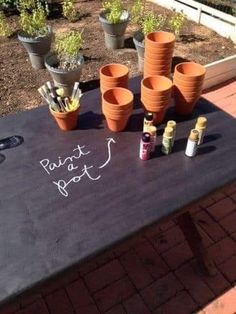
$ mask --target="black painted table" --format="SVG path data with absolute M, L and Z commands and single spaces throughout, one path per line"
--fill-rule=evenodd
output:
M 22 144 L 14 148 L 0 151 L 0 289 L 0 300 L 1 304 L 9 299 L 52 276 L 97 254 L 143 229 L 173 214 L 178 213 L 182 208 L 234 180 L 236 176 L 236 127 L 234 119 L 203 100 L 200 100 L 193 116 L 185 120 L 174 116 L 173 111 L 169 110 L 169 117 L 178 120 L 175 150 L 170 156 L 160 155 L 160 135 L 155 155 L 150 161 L 141 161 L 138 156 L 139 144 L 142 126 L 143 114 L 139 106 L 139 78 L 131 80 L 131 88 L 135 93 L 135 109 L 127 130 L 121 133 L 112 133 L 107 128 L 101 112 L 99 89 L 86 93 L 81 100 L 81 110 L 79 120 L 79 129 L 71 132 L 60 131 L 50 115 L 47 106 L 5 117 L 0 119 L 0 137 L 5 138 L 14 135 L 22 136 L 24 140 Z M 199 114 L 204 114 L 208 120 L 208 126 L 205 141 L 195 159 L 187 158 L 184 153 L 188 134 Z M 163 124 L 158 131 L 161 135 L 163 128 Z

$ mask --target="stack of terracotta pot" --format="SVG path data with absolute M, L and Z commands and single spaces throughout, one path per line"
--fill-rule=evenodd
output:
M 174 97 L 176 106 L 176 110 L 178 114 L 186 115 L 191 114 L 193 110 L 195 105 L 201 94 L 205 76 L 206 70 L 202 65 L 192 62 L 185 62 L 177 65 L 175 68 L 173 79 L 174 89 Z
M 174 34 L 167 32 L 157 31 L 159 32 L 153 32 L 148 34 L 145 38 L 145 43 L 144 66 L 144 77 L 158 75 L 169 77 L 171 72 L 172 59 L 174 48 L 175 42 L 175 38 Z
M 133 93 L 127 89 L 120 87 L 114 87 L 116 88 L 109 89 L 102 94 L 102 111 L 105 116 L 108 126 L 111 131 L 118 132 L 124 130 L 132 113 L 133 107 Z
M 119 64 L 108 64 L 100 68 L 100 85 L 101 93 L 103 93 L 107 90 L 115 87 L 119 87 L 128 88 L 129 70 L 125 65 Z
M 154 124 L 161 123 L 164 118 L 167 108 L 170 103 L 172 88 L 172 81 L 168 78 L 164 76 L 150 76 L 143 79 L 141 83 L 141 100 L 145 111 L 153 113 L 154 119 Z

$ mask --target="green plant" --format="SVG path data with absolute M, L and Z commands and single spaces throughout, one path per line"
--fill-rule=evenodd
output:
M 159 15 L 155 15 L 153 12 L 149 12 L 145 14 L 141 23 L 141 30 L 144 35 L 144 36 L 148 34 L 149 33 L 160 30 L 165 25 L 166 21 L 166 17 L 160 14 Z
M 62 12 L 63 16 L 71 22 L 74 22 L 78 20 L 79 14 L 79 13 L 75 7 L 74 2 L 74 0 L 64 0 L 62 3 Z
M 46 20 L 48 13 L 48 7 L 46 3 L 44 5 L 38 0 L 19 0 L 18 5 L 18 9 L 20 13 L 20 21 L 21 27 L 24 33 L 27 35 L 32 37 L 43 36 L 47 34 L 49 30 L 46 24 Z
M 103 2 L 103 8 L 108 12 L 106 15 L 107 20 L 111 23 L 114 24 L 116 24 L 120 22 L 121 21 L 121 17 L 124 10 L 124 8 L 123 4 L 121 0 L 110 0 Z
M 78 61 L 79 51 L 81 47 L 83 42 L 83 38 L 82 35 L 83 31 L 76 31 L 72 30 L 72 31 L 65 32 L 61 34 L 56 36 L 55 43 L 55 51 L 58 57 L 59 61 L 59 66 L 64 69 L 68 69 L 70 70 L 75 68 L 78 67 Z
M 4 10 L 6 11 L 10 9 L 16 9 L 17 4 L 17 0 L 0 0 L 0 10 Z
M 132 23 L 140 25 L 142 21 L 144 15 L 145 9 L 146 0 L 134 0 L 133 6 L 132 4 L 130 11 L 131 13 L 131 19 Z
M 168 23 L 169 27 L 174 34 L 178 37 L 183 28 L 184 24 L 186 20 L 186 15 L 181 12 L 176 12 L 170 19 Z
M 3 12 L 0 11 L 0 38 L 1 36 L 4 37 L 10 37 L 12 35 L 12 31 L 9 25 L 6 20 L 6 18 Z

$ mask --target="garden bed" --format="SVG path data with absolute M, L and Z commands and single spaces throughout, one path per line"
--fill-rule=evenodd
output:
M 137 60 L 137 55 L 132 42 L 132 35 L 136 28 L 130 25 L 127 30 L 126 35 L 126 48 L 114 51 L 106 50 L 104 43 L 104 35 L 98 20 L 98 14 L 101 7 L 101 3 L 95 0 L 80 2 L 77 5 L 82 15 L 80 20 L 75 23 L 71 23 L 60 17 L 50 19 L 49 23 L 52 25 L 55 32 L 66 30 L 69 28 L 79 28 L 84 27 L 84 37 L 85 39 L 82 52 L 86 61 L 81 79 L 82 83 L 82 89 L 87 90 L 98 86 L 98 71 L 101 65 L 113 62 L 118 62 L 127 65 L 130 69 L 130 76 L 135 76 L 139 74 Z M 0 81 L 1 85 L 0 96 L 0 115 L 5 115 L 9 113 L 28 109 L 36 107 L 41 104 L 41 98 L 37 90 L 45 81 L 50 79 L 49 73 L 45 70 L 33 70 L 29 62 L 27 54 L 15 36 L 10 39 L 0 39 L 1 56 L 0 63 L 1 72 Z M 232 41 L 224 38 L 218 35 L 205 27 L 190 21 L 187 21 L 180 39 L 176 42 L 174 64 L 184 59 L 191 60 L 205 65 L 232 55 L 236 54 L 236 48 Z M 160 13 L 171 14 L 168 10 L 148 2 L 147 6 Z M 12 16 L 8 18 L 12 24 L 17 24 L 17 16 Z

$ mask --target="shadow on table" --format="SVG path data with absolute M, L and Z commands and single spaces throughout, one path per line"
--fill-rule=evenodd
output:
M 0 154 L 0 164 L 3 163 L 6 158 L 3 154 Z
M 91 129 L 100 129 L 104 128 L 103 125 L 103 115 L 101 114 L 94 113 L 93 111 L 89 111 L 79 115 L 79 121 L 78 128 L 84 130 Z

